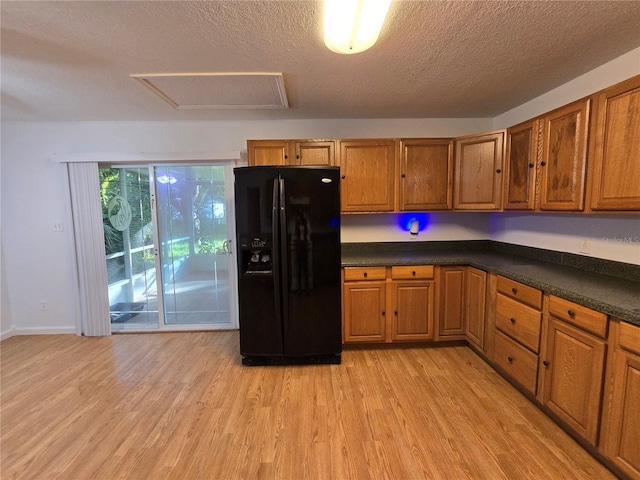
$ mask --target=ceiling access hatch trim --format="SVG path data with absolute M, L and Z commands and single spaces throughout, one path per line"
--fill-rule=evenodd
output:
M 170 73 L 148 74 L 131 74 L 130 77 L 143 85 L 177 110 L 218 109 L 287 109 L 289 106 L 285 90 L 283 74 L 279 72 L 219 72 L 217 73 Z

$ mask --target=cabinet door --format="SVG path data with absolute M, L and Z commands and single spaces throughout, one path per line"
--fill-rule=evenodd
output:
M 584 206 L 585 161 L 589 121 L 589 99 L 576 102 L 554 111 L 544 117 L 543 144 L 543 155 L 540 163 L 541 171 L 540 210 L 578 211 L 583 210 Z
M 478 348 L 483 349 L 484 345 L 485 303 L 486 299 L 486 272 L 472 267 L 467 267 L 465 286 L 465 294 L 466 298 L 465 305 L 465 332 L 467 340 L 475 344 Z
M 606 436 L 602 440 L 603 453 L 617 464 L 622 470 L 633 478 L 640 478 L 640 417 L 639 413 L 640 403 L 640 356 L 634 355 L 621 349 L 616 349 L 613 356 L 612 373 L 613 377 L 612 390 L 608 399 L 608 405 L 609 423 Z
M 598 95 L 596 102 L 596 118 L 592 132 L 594 148 L 588 160 L 592 162 L 591 179 L 592 186 L 591 205 L 592 210 L 640 210 L 640 75 L 605 90 Z
M 504 209 L 533 210 L 535 206 L 535 197 L 537 154 L 538 148 L 538 123 L 535 119 L 508 129 L 507 140 L 507 153 L 505 196 Z
M 341 195 L 342 212 L 370 212 L 393 211 L 394 207 L 395 170 L 396 164 L 396 142 L 392 140 L 351 140 L 353 141 L 340 141 Z
M 464 277 L 465 267 L 440 267 L 440 300 L 439 337 L 443 337 L 455 335 L 465 335 L 464 320 Z
M 254 166 L 285 165 L 289 164 L 289 141 L 285 140 L 247 140 L 248 162 L 248 166 Z
M 344 284 L 343 304 L 344 338 L 345 342 L 384 342 L 386 338 L 386 320 L 386 293 L 384 280 L 373 282 L 350 282 Z
M 399 210 L 406 211 L 441 210 L 452 209 L 452 191 L 453 141 L 449 139 L 403 139 L 401 143 L 400 178 L 399 187 Z
M 580 435 L 595 445 L 597 440 L 599 421 L 604 363 L 606 346 L 604 341 L 552 317 L 549 317 L 548 326 L 546 356 L 544 360 L 545 372 L 543 403 Z
M 393 281 L 394 315 L 392 329 L 392 340 L 404 340 L 413 341 L 430 340 L 434 338 L 433 329 L 435 289 L 435 281 Z
M 502 193 L 502 174 L 504 138 L 504 131 L 457 139 L 455 143 L 455 161 L 454 208 L 461 210 L 497 210 L 501 209 Z
M 335 141 L 306 141 L 304 142 L 295 142 L 295 165 L 322 166 L 331 166 L 335 165 Z

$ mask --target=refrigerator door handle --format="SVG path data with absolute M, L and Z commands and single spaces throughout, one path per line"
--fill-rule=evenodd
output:
M 280 189 L 279 208 L 280 224 L 279 247 L 281 271 L 281 280 L 280 284 L 282 291 L 282 315 L 284 328 L 288 330 L 289 298 L 288 300 L 289 286 L 289 279 L 287 239 L 286 197 L 285 192 L 285 181 L 281 177 L 280 181 Z M 286 345 L 285 350 L 286 353 Z
M 279 198 L 278 194 L 279 188 L 279 180 L 274 178 L 273 185 L 272 212 L 272 260 L 274 267 L 272 270 L 274 277 L 274 292 L 275 310 L 276 318 L 282 318 L 281 299 L 281 273 L 278 267 L 280 263 L 279 234 L 278 222 L 279 214 Z

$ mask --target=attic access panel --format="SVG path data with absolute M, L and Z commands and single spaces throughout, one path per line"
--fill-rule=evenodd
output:
M 280 109 L 289 108 L 284 85 L 283 73 L 242 73 L 187 73 L 165 74 L 131 74 L 132 78 L 140 83 L 178 110 L 197 109 Z

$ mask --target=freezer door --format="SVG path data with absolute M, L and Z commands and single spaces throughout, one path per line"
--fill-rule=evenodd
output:
M 235 191 L 238 273 L 238 287 L 240 338 L 240 348 L 242 356 L 282 356 L 284 352 L 283 345 L 283 327 L 281 317 L 281 308 L 278 263 L 278 237 L 277 218 L 279 214 L 278 197 L 278 169 L 273 167 L 234 168 L 235 182 Z
M 306 356 L 336 354 L 341 353 L 341 290 L 339 169 L 335 167 L 280 167 L 281 189 L 281 235 L 281 250 L 283 270 L 282 285 L 283 292 L 284 356 Z

